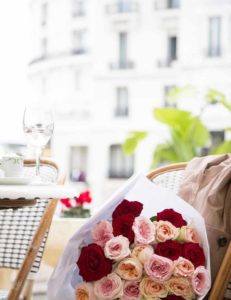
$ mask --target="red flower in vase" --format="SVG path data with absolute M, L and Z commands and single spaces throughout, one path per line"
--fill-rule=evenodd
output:
M 86 191 L 81 193 L 80 192 L 79 196 L 74 198 L 77 204 L 81 206 L 85 203 L 91 203 L 92 201 L 92 197 L 91 199 L 90 192 L 88 191 Z
M 60 199 L 61 203 L 67 208 L 71 208 L 72 207 L 71 203 L 71 199 L 69 198 L 62 198 L 64 199 Z

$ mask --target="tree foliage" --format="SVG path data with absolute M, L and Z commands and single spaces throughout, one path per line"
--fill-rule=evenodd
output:
M 205 102 L 199 115 L 193 115 L 192 112 L 175 108 L 171 108 L 167 107 L 163 108 L 155 108 L 153 111 L 153 115 L 154 119 L 166 126 L 169 133 L 169 138 L 163 143 L 157 145 L 154 150 L 152 163 L 151 167 L 153 168 L 162 163 L 189 161 L 196 156 L 200 156 L 202 148 L 207 147 L 211 138 L 210 135 L 209 130 L 203 122 L 201 116 L 202 113 L 207 106 L 215 104 L 221 105 L 231 113 L 231 104 L 222 93 L 213 89 L 209 89 L 205 97 Z M 148 132 L 138 131 L 132 131 L 122 146 L 125 154 L 130 155 L 135 151 L 140 142 L 146 138 L 149 134 Z M 210 149 L 209 154 L 218 154 L 231 152 L 231 141 L 226 141 L 214 149 Z M 170 91 L 169 96 L 172 100 L 175 104 L 178 100 L 188 89 L 177 87 Z M 228 129 L 224 128 L 224 130 L 230 130 L 230 128 Z

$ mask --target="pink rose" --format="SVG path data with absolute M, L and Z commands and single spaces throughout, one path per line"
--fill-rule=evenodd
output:
M 174 270 L 173 275 L 177 277 L 184 277 L 191 278 L 194 272 L 194 265 L 189 260 L 182 257 L 179 257 L 178 259 L 174 261 Z
M 156 240 L 159 242 L 164 242 L 168 240 L 171 240 L 176 239 L 179 233 L 179 229 L 178 229 L 168 221 L 160 221 L 156 222 Z
M 116 272 L 122 279 L 127 280 L 139 280 L 142 276 L 143 269 L 142 265 L 137 259 L 133 258 L 126 258 L 119 263 L 117 267 Z
M 137 259 L 143 264 L 154 252 L 154 251 L 153 247 L 149 245 L 139 244 L 137 245 L 136 245 L 132 251 L 131 255 L 132 257 Z
M 155 227 L 151 220 L 145 217 L 141 216 L 135 218 L 132 228 L 135 234 L 135 242 L 143 244 L 149 244 L 154 241 L 155 235 Z
M 114 237 L 107 241 L 105 245 L 104 252 L 106 257 L 112 260 L 119 261 L 128 256 L 129 256 L 131 252 L 129 246 L 130 243 L 128 239 L 125 237 L 121 235 Z
M 95 225 L 91 232 L 93 243 L 95 243 L 102 247 L 104 247 L 106 242 L 112 238 L 113 236 L 113 231 L 112 224 L 109 222 L 105 220 L 104 220 Z
M 140 287 L 142 295 L 146 298 L 144 299 L 157 299 L 166 297 L 168 294 L 168 292 L 164 284 L 163 283 L 159 283 L 155 281 L 148 277 L 144 277 L 141 282 Z
M 191 242 L 200 244 L 200 238 L 198 233 L 195 228 L 188 226 L 182 226 L 180 229 L 180 233 L 178 238 L 176 238 L 180 241 L 185 242 Z
M 170 259 L 154 254 L 146 260 L 144 264 L 144 268 L 146 273 L 149 277 L 155 281 L 159 282 L 163 282 L 169 279 L 171 276 L 173 272 L 173 263 Z
M 208 291 L 210 288 L 211 282 L 210 278 L 209 273 L 203 266 L 200 266 L 196 268 L 192 277 L 192 286 L 195 293 L 200 296 L 204 296 Z
M 138 281 L 126 281 L 124 282 L 123 291 L 123 295 L 121 299 L 122 300 L 141 300 L 142 295 L 141 294 L 139 286 L 140 286 L 140 282 Z
M 123 286 L 121 278 L 116 274 L 114 273 L 112 273 L 95 282 L 94 287 L 94 292 L 98 299 L 105 300 L 109 300 L 122 297 L 123 291 Z
M 184 299 L 189 300 L 193 299 L 194 293 L 193 293 L 191 284 L 189 279 L 188 278 L 178 277 L 172 277 L 166 282 L 166 286 L 170 294 L 174 294 L 174 295 L 183 297 Z
M 78 300 L 96 300 L 96 298 L 94 294 L 93 288 L 93 284 L 91 283 L 85 282 L 81 282 L 83 283 L 78 284 L 75 290 L 75 299 Z

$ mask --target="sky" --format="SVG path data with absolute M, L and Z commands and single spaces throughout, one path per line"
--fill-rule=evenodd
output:
M 29 0 L 11 0 L 3 1 L 0 1 L 0 39 L 1 43 L 0 50 L 0 143 L 5 142 L 25 142 L 22 127 L 22 118 L 25 105 L 28 101 L 28 96 L 27 67 L 29 59 L 29 20 L 28 16 L 29 6 Z

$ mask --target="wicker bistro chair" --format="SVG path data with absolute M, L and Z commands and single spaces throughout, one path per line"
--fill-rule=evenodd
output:
M 231 278 L 231 240 L 229 246 L 227 250 L 224 258 L 210 292 L 208 299 L 210 300 L 214 300 L 231 299 L 231 282 L 229 282 Z M 185 163 L 177 163 L 179 164 L 174 164 L 158 168 L 152 172 L 147 175 L 150 180 L 156 184 L 171 190 L 176 193 L 177 193 L 179 186 L 183 176 L 184 170 L 187 164 Z
M 23 299 L 29 299 L 31 293 L 33 281 L 33 274 L 37 273 L 39 269 L 49 229 L 58 199 L 37 199 L 36 205 L 23 207 L 16 209 L 0 209 L 0 268 L 18 269 L 19 270 L 10 291 L 0 291 L 0 300 L 14 300 L 18 300 L 28 276 L 29 280 L 29 288 L 27 291 L 27 296 Z M 41 177 L 50 182 L 58 182 L 58 167 L 54 162 L 42 160 L 41 163 Z M 35 160 L 25 160 L 24 165 L 25 174 L 28 176 L 35 176 Z M 59 184 L 64 182 L 60 179 Z

